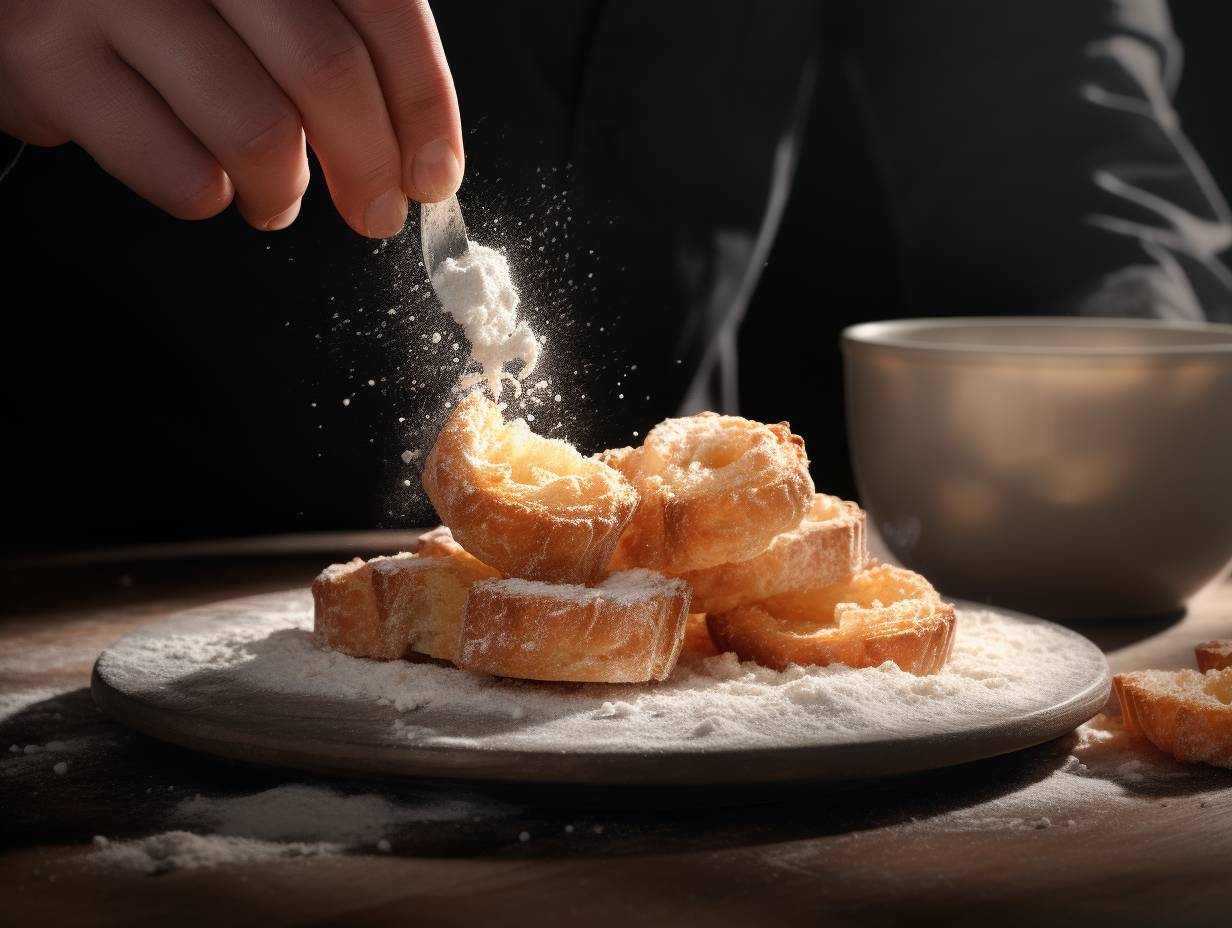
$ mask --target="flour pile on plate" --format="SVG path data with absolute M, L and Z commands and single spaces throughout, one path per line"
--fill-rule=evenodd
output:
M 106 652 L 99 666 L 112 681 L 157 695 L 160 702 L 182 700 L 184 712 L 205 700 L 256 699 L 255 705 L 305 697 L 379 704 L 370 711 L 387 714 L 389 742 L 424 746 L 561 752 L 695 752 L 880 740 L 896 734 L 930 734 L 963 730 L 1052 705 L 1074 694 L 1074 681 L 1089 681 L 1097 652 L 1078 646 L 1072 633 L 1037 620 L 1013 619 L 980 610 L 961 610 L 953 658 L 939 674 L 923 677 L 901 672 L 893 663 L 861 671 L 838 665 L 773 671 L 726 655 L 682 662 L 665 684 L 650 686 L 520 683 L 433 664 L 367 661 L 316 648 L 311 639 L 311 604 L 305 594 L 277 594 L 203 609 L 201 623 L 183 623 L 184 633 L 134 633 Z

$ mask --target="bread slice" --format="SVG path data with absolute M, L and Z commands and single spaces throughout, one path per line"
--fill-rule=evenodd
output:
M 1119 674 L 1114 677 L 1114 687 L 1123 715 L 1126 730 L 1143 736 L 1161 750 L 1184 762 L 1191 763 L 1201 762 L 1232 769 L 1232 669 L 1212 670 L 1202 673 L 1187 669 L 1178 671 L 1150 670 Z
M 641 496 L 637 511 L 621 539 L 611 568 L 644 567 L 673 575 L 749 559 L 761 553 L 775 536 L 797 527 L 813 505 L 814 491 L 802 438 L 791 433 L 788 423 L 768 425 L 738 417 L 703 413 L 689 417 L 669 419 L 652 428 L 640 448 L 613 449 L 599 455 L 628 478 Z
M 311 588 L 314 601 L 314 638 L 319 646 L 358 657 L 374 657 L 388 648 L 382 640 L 383 626 L 373 587 L 371 566 L 360 557 L 345 563 L 328 565 L 314 580 Z M 408 558 L 414 555 L 403 553 L 394 558 Z
M 794 589 L 826 587 L 851 577 L 865 566 L 868 560 L 865 531 L 865 514 L 856 504 L 823 494 L 815 494 L 810 511 L 799 526 L 774 537 L 765 551 L 750 559 L 687 572 L 680 576 L 691 584 L 693 592 L 693 609 L 699 612 L 720 613 L 755 603 Z
M 568 443 L 535 435 L 522 419 L 506 423 L 500 408 L 480 391 L 464 397 L 445 424 L 427 458 L 422 476 L 423 488 L 459 543 L 480 561 L 508 575 L 537 580 L 576 583 L 590 583 L 602 577 L 618 539 L 637 506 L 637 493 L 621 474 L 600 461 L 582 456 Z
M 501 676 L 535 680 L 614 683 L 638 683 L 667 678 L 679 658 L 689 606 L 688 584 L 645 570 L 631 570 L 613 574 L 594 587 L 510 579 L 479 582 L 473 586 L 464 611 L 457 662 L 460 667 Z
M 1203 672 L 1211 670 L 1218 670 L 1232 668 L 1232 640 L 1212 640 L 1201 644 L 1195 647 L 1195 654 L 1199 670 Z
M 928 675 L 938 672 L 951 654 L 955 628 L 954 606 L 943 602 L 929 583 L 921 576 L 903 568 L 881 565 L 864 570 L 850 579 L 827 587 L 781 594 L 757 604 L 706 616 L 711 635 L 719 649 L 733 651 L 741 658 L 781 670 L 790 665 L 824 665 L 840 663 L 853 667 L 876 667 L 890 660 L 909 673 Z
M 389 660 L 420 654 L 451 661 L 456 657 L 458 634 L 463 609 L 469 589 L 476 581 L 498 577 L 498 573 L 462 551 L 451 556 L 436 557 L 407 553 L 364 561 L 360 559 L 326 568 L 313 583 L 314 611 L 314 637 L 321 646 L 358 657 Z

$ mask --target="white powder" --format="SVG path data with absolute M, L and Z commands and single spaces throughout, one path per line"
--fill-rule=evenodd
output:
M 59 776 L 66 775 L 71 765 L 67 757 L 97 755 L 116 743 L 116 735 L 110 732 L 50 741 L 43 744 L 11 745 L 7 754 L 0 755 L 0 778 L 15 778 L 45 777 L 49 772 Z
M 183 831 L 170 831 L 133 841 L 113 842 L 95 840 L 97 850 L 94 861 L 103 866 L 137 870 L 148 873 L 162 873 L 185 869 L 212 868 L 225 864 L 257 863 L 283 858 L 301 858 L 337 853 L 341 848 L 323 843 L 276 843 L 243 838 L 212 835 L 199 835 Z
M 1173 783 L 1184 778 L 1189 799 L 1220 793 L 1227 786 L 1221 772 L 1208 767 L 1182 764 L 1155 748 L 1143 738 L 1125 733 L 1119 718 L 1101 714 L 1077 729 L 1064 744 L 1068 753 L 1060 765 L 1045 775 L 1003 795 L 953 811 L 913 821 L 909 826 L 945 831 L 1035 830 L 1057 827 L 1074 827 L 1086 824 L 1093 818 L 1140 808 L 1143 795 L 1166 795 Z M 1045 765 L 1056 762 L 1043 757 Z
M 514 807 L 437 796 L 418 804 L 395 802 L 375 794 L 346 795 L 333 790 L 301 784 L 288 784 L 248 796 L 213 798 L 197 796 L 180 801 L 169 820 L 177 829 L 133 841 L 113 842 L 100 835 L 94 838 L 95 861 L 102 865 L 156 872 L 301 857 L 331 855 L 360 847 L 387 851 L 392 847 L 385 835 L 396 828 L 412 823 L 474 820 L 509 815 L 519 811 Z
M 30 688 L 0 693 L 0 723 L 14 716 L 37 704 L 52 701 L 70 691 L 70 688 L 55 688 L 34 687 Z M 0 674 L 7 674 L 13 671 L 5 665 L 10 655 L 6 653 L 0 661 Z M 18 666 L 14 663 L 14 669 Z
M 656 572 L 639 568 L 633 568 L 611 574 L 594 588 L 573 584 L 551 583 L 515 578 L 479 581 L 484 587 L 501 589 L 506 595 L 540 599 L 550 602 L 568 602 L 584 604 L 600 600 L 614 601 L 629 605 L 640 603 L 650 597 L 683 593 L 685 581 L 666 577 Z
M 470 242 L 466 253 L 459 258 L 446 258 L 432 274 L 432 283 L 444 308 L 462 328 L 471 346 L 471 359 L 480 370 L 464 377 L 459 385 L 463 390 L 483 382 L 494 399 L 499 402 L 505 381 L 511 382 L 517 396 L 520 392 L 520 381 L 532 372 L 538 360 L 541 343 L 525 320 L 519 321 L 516 313 L 520 299 L 512 280 L 507 258 L 495 249 Z M 513 361 L 520 361 L 522 366 L 516 377 L 503 369 Z M 432 342 L 440 342 L 440 333 L 434 333 Z
M 368 661 L 318 649 L 311 638 L 312 610 L 309 594 L 297 591 L 204 607 L 180 620 L 174 633 L 164 626 L 129 634 L 100 658 L 100 674 L 137 696 L 175 712 L 214 712 L 219 692 L 238 705 L 290 706 L 307 697 L 325 701 L 341 726 L 353 724 L 383 745 L 587 752 L 686 752 L 844 743 L 900 735 L 937 734 L 992 723 L 1059 703 L 1105 672 L 1101 654 L 1072 634 L 1048 623 L 1008 618 L 988 611 L 960 610 L 955 650 L 950 664 L 938 675 L 918 678 L 891 665 L 859 670 L 838 666 L 770 670 L 726 655 L 682 662 L 666 683 L 645 686 L 544 684 L 510 681 L 432 664 Z

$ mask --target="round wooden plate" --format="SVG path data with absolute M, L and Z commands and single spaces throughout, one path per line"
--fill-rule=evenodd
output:
M 532 711 L 523 717 L 490 698 L 461 713 L 442 699 L 415 706 L 416 681 L 461 681 L 474 689 L 474 676 L 451 668 L 403 663 L 376 665 L 311 649 L 310 636 L 312 605 L 307 591 L 299 590 L 221 602 L 184 612 L 122 637 L 98 658 L 91 683 L 96 702 L 107 715 L 150 736 L 192 749 L 241 760 L 328 773 L 366 776 L 605 785 L 693 785 L 848 780 L 916 772 L 1009 753 L 1062 736 L 1100 711 L 1109 696 L 1110 676 L 1104 655 L 1083 636 L 1038 618 L 959 603 L 959 646 L 962 642 L 965 614 L 981 613 L 983 626 L 1032 624 L 1035 646 L 1057 656 L 1016 693 L 999 693 L 1001 709 L 970 703 L 945 708 L 944 723 L 918 716 L 903 724 L 831 731 L 776 743 L 735 747 L 705 738 L 646 749 L 587 735 L 535 746 L 551 725 Z M 612 698 L 615 691 L 636 699 L 637 689 L 569 687 L 488 680 L 483 684 L 489 697 L 500 688 L 534 699 L 544 685 L 569 694 L 580 712 L 601 716 L 626 704 Z M 347 688 L 357 669 L 402 674 L 410 700 L 393 703 Z

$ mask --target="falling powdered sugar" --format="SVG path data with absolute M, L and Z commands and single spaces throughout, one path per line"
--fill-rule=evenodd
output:
M 511 681 L 434 664 L 361 660 L 318 648 L 311 637 L 312 605 L 306 593 L 291 592 L 215 605 L 189 613 L 174 626 L 133 632 L 100 658 L 99 672 L 130 692 L 182 713 L 213 705 L 222 694 L 237 705 L 261 705 L 275 717 L 310 698 L 320 701 L 314 712 L 365 718 L 366 736 L 391 745 L 539 751 L 634 752 L 688 752 L 845 743 L 898 736 L 915 737 L 970 729 L 1055 706 L 1107 673 L 1101 654 L 1078 636 L 1045 622 L 1011 618 L 984 610 L 960 610 L 954 656 L 941 674 L 917 677 L 888 663 L 876 668 L 790 667 L 782 672 L 738 661 L 733 654 L 681 661 L 667 682 L 642 686 L 552 684 Z
M 467 251 L 459 257 L 445 258 L 432 274 L 432 284 L 444 308 L 462 328 L 471 346 L 471 358 L 480 371 L 464 375 L 458 387 L 464 390 L 483 383 L 495 400 L 499 401 L 506 380 L 514 389 L 515 396 L 520 395 L 520 382 L 535 369 L 542 344 L 526 321 L 518 319 L 519 294 L 513 283 L 507 258 L 497 250 L 470 241 Z M 521 361 L 521 368 L 516 377 L 505 370 L 506 365 Z

